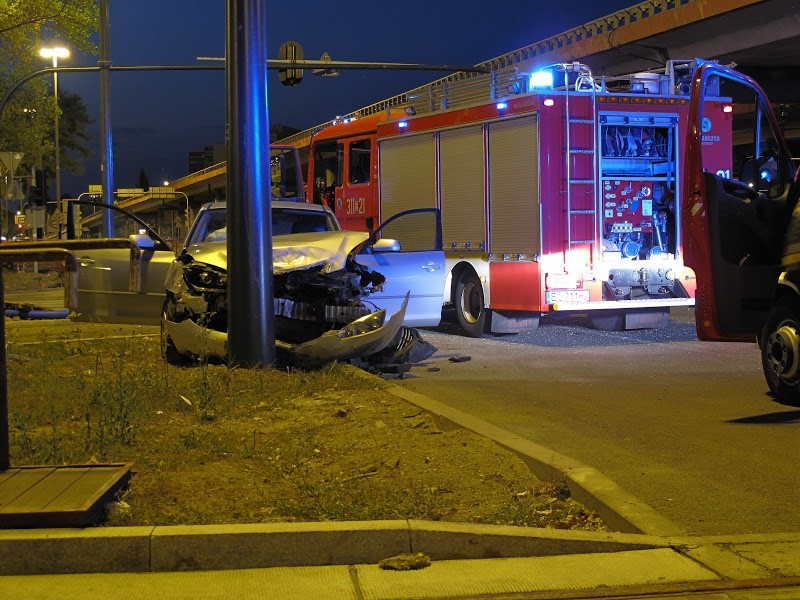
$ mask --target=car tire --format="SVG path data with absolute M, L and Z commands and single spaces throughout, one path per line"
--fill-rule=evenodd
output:
M 465 272 L 460 275 L 455 288 L 455 298 L 456 318 L 459 326 L 465 335 L 476 338 L 481 337 L 485 330 L 487 311 L 485 304 L 482 284 L 476 274 L 472 272 Z
M 773 308 L 761 332 L 760 344 L 763 372 L 770 389 L 777 401 L 787 405 L 800 406 L 800 298 L 793 296 L 780 299 Z
M 171 310 L 170 300 L 166 300 L 162 310 L 162 317 L 160 321 L 160 332 L 161 354 L 163 360 L 170 365 L 179 366 L 186 366 L 189 362 L 188 358 L 179 353 L 172 340 L 167 333 L 165 327 L 165 323 Z

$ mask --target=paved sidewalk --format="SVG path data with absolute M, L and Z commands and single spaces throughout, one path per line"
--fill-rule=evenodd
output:
M 515 598 L 592 598 L 668 596 L 685 597 L 702 593 L 711 598 L 800 598 L 800 534 L 749 535 L 706 538 L 662 538 L 637 534 L 580 532 L 425 522 L 314 523 L 229 526 L 0 531 L 0 599 L 191 598 L 321 598 L 367 600 L 418 598 Z M 415 571 L 379 570 L 378 560 L 406 552 L 424 552 L 432 558 L 431 566 Z
M 782 579 L 733 581 L 725 580 L 708 568 L 671 549 L 660 549 L 583 555 L 439 561 L 419 571 L 386 571 L 372 565 L 301 567 L 277 567 L 261 569 L 182 572 L 7 576 L 0 578 L 0 597 L 7 599 L 80 599 L 85 600 L 123 598 L 127 600 L 154 599 L 270 598 L 292 600 L 323 599 L 382 600 L 420 598 L 627 598 L 658 597 L 732 599 L 758 598 L 763 599 L 800 598 L 800 577 Z

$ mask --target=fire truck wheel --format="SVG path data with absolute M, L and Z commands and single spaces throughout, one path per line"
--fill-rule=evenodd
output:
M 462 274 L 458 280 L 455 291 L 455 297 L 456 315 L 459 326 L 467 336 L 478 338 L 484 333 L 487 311 L 485 306 L 483 289 L 480 281 L 474 273 L 467 272 Z
M 770 389 L 778 402 L 800 407 L 800 298 L 793 296 L 780 299 L 772 310 L 761 333 L 760 342 L 763 371 Z

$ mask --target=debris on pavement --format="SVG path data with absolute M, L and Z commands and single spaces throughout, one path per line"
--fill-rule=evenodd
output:
M 402 327 L 392 342 L 382 350 L 368 356 L 355 358 L 350 360 L 351 364 L 368 372 L 379 374 L 401 374 L 409 371 L 412 365 L 417 364 L 429 358 L 437 351 L 436 347 L 424 340 L 417 329 Z
M 466 362 L 471 360 L 471 356 L 465 355 L 454 355 L 456 356 L 451 356 L 449 359 L 450 362 L 457 363 Z
M 431 562 L 430 556 L 420 552 L 415 554 L 402 554 L 381 560 L 378 565 L 380 569 L 404 571 L 409 570 L 418 570 L 430 566 Z

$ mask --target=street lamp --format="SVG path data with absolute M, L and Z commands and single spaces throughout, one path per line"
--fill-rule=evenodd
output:
M 182 191 L 176 190 L 169 186 L 170 181 L 164 178 L 163 187 L 151 187 L 150 190 L 151 197 L 155 198 L 180 195 L 184 198 L 186 203 L 185 208 L 185 227 L 188 232 L 190 225 L 190 205 L 188 195 Z
M 54 71 L 53 76 L 54 88 L 53 92 L 55 127 L 54 133 L 55 149 L 55 166 L 56 210 L 63 216 L 63 209 L 61 205 L 60 164 L 59 118 L 58 87 L 58 72 Z M 52 58 L 52 63 L 54 68 L 58 68 L 58 59 L 67 57 L 71 54 L 67 48 L 58 46 L 50 48 L 44 48 L 40 49 L 40 56 L 44 58 Z M 59 234 L 58 237 L 61 238 L 61 225 L 59 224 L 58 230 Z

